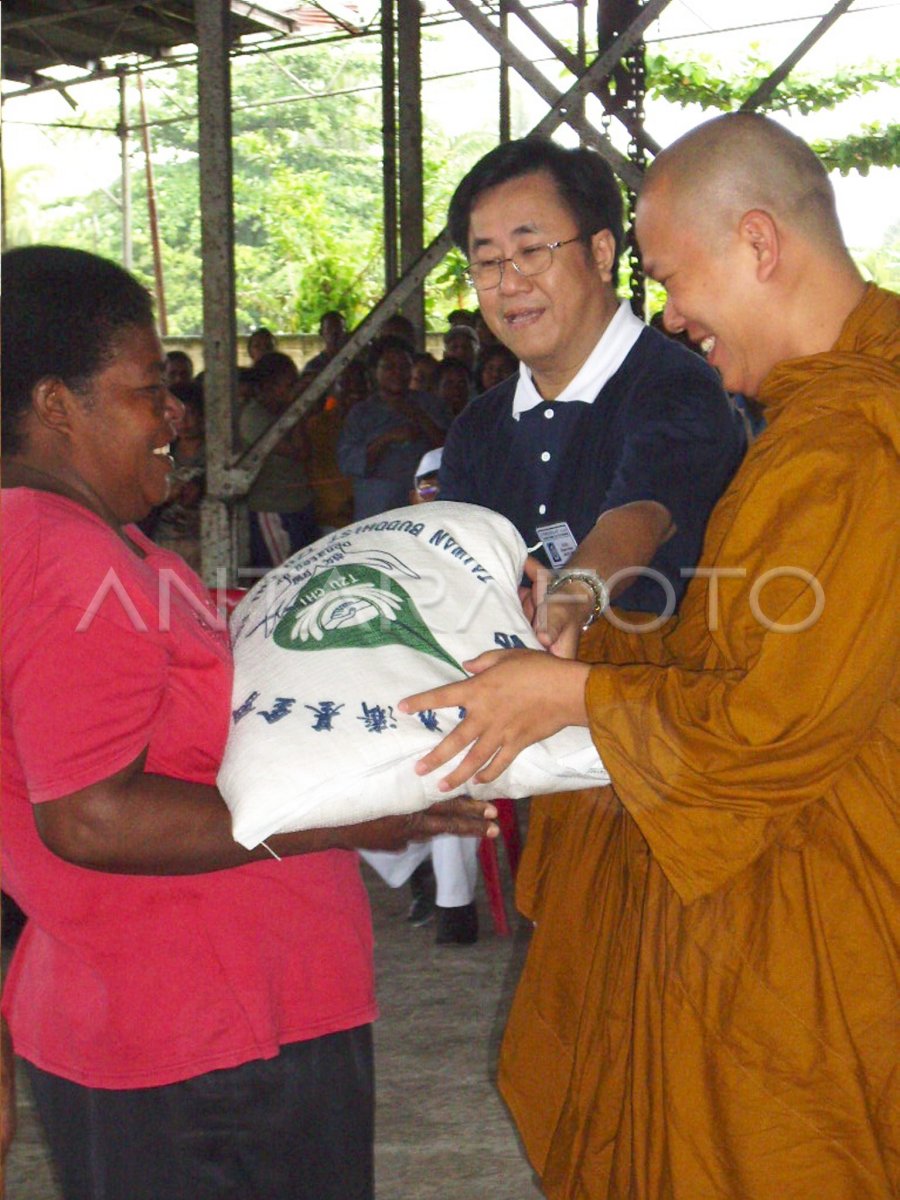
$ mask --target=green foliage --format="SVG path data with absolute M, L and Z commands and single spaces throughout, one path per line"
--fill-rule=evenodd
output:
M 280 332 L 314 332 L 321 312 L 338 307 L 355 324 L 384 293 L 379 48 L 373 40 L 361 39 L 235 59 L 232 73 L 235 251 L 238 330 L 242 333 L 262 323 Z M 148 74 L 146 84 L 170 334 L 196 333 L 202 326 L 196 71 L 184 68 Z M 82 246 L 120 260 L 122 240 L 119 183 L 113 166 L 110 186 L 61 200 L 48 200 L 38 173 L 7 179 L 7 228 L 11 244 L 44 239 Z M 735 79 L 722 79 L 713 60 L 677 61 L 664 54 L 648 54 L 648 91 L 673 103 L 729 111 L 737 107 L 772 70 L 753 49 Z M 444 227 L 451 192 L 468 168 L 496 142 L 492 131 L 452 138 L 433 122 L 425 122 L 423 152 L 426 243 Z M 858 67 L 818 81 L 791 74 L 765 108 L 812 112 L 881 86 L 898 86 L 900 66 Z M 867 125 L 858 134 L 813 145 L 830 170 L 867 172 L 870 165 L 895 166 L 900 162 L 900 125 Z M 143 160 L 137 136 L 137 88 L 129 86 L 132 156 L 133 253 L 136 275 L 152 286 L 153 273 Z M 426 322 L 430 328 L 442 327 L 447 310 L 477 303 L 465 279 L 465 257 L 454 249 L 426 280 Z M 108 135 L 70 129 L 55 131 L 56 141 L 75 141 L 85 162 L 93 162 L 101 137 L 107 162 L 114 162 L 117 98 L 110 87 L 106 109 L 81 116 L 83 126 L 107 125 Z M 892 251 L 876 268 L 891 271 L 897 255 L 896 232 Z M 650 284 L 651 308 L 659 301 Z
M 696 59 L 679 61 L 661 53 L 646 55 L 647 94 L 681 105 L 697 104 L 704 108 L 726 112 L 739 108 L 771 73 L 775 65 L 760 58 L 753 47 L 732 79 L 722 77 L 711 56 L 700 56 Z M 802 114 L 834 108 L 842 102 L 885 86 L 900 87 L 900 62 L 843 70 L 828 79 L 810 79 L 795 70 L 782 82 L 764 106 L 765 111 L 796 111 Z
M 753 48 L 734 79 L 722 78 L 710 56 L 678 61 L 663 53 L 649 54 L 647 58 L 648 94 L 684 106 L 695 103 L 705 109 L 727 112 L 737 110 L 770 74 L 774 65 L 760 58 Z M 796 111 L 803 115 L 826 109 L 833 109 L 844 101 L 880 88 L 900 86 L 900 61 L 891 64 L 871 65 L 844 70 L 828 78 L 811 79 L 793 71 L 779 86 L 763 106 L 764 111 Z M 900 126 L 891 123 L 885 126 L 876 123 L 863 126 L 863 132 L 812 144 L 829 170 L 835 169 L 846 175 L 855 170 L 865 176 L 871 166 L 900 166 Z
M 812 148 L 821 159 L 829 171 L 837 169 L 844 177 L 854 170 L 864 177 L 872 166 L 893 167 L 900 166 L 900 124 L 891 123 L 884 127 L 878 122 L 863 126 L 863 133 L 850 135 L 842 139 L 819 140 L 811 143 Z
M 445 257 L 439 268 L 432 275 L 433 284 L 439 289 L 440 298 L 449 310 L 468 307 L 473 291 L 466 276 L 467 260 L 460 250 L 454 246 Z
M 857 261 L 865 277 L 890 290 L 900 293 L 900 220 L 887 229 L 881 249 L 868 252 L 862 256 L 857 256 Z
M 423 138 L 423 183 L 425 218 L 424 239 L 427 245 L 444 228 L 450 199 L 458 183 L 471 166 L 496 144 L 496 139 L 488 133 L 474 133 L 450 140 L 442 131 L 426 128 Z M 426 280 L 425 289 L 426 326 L 433 330 L 444 329 L 446 313 L 456 308 L 477 308 L 475 293 L 465 278 L 466 258 L 455 246 Z

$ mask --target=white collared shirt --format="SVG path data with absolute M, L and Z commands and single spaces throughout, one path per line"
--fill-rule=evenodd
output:
M 621 300 L 615 314 L 601 335 L 597 343 L 573 379 L 552 402 L 556 403 L 579 401 L 589 404 L 593 402 L 604 385 L 620 367 L 645 327 L 644 323 L 633 314 L 628 300 Z M 539 393 L 533 381 L 532 371 L 521 361 L 518 381 L 512 404 L 512 416 L 517 421 L 520 414 L 547 402 Z

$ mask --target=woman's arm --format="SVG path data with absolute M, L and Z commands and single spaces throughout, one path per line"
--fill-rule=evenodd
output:
M 34 805 L 37 830 L 47 848 L 67 861 L 86 868 L 116 873 L 163 875 L 203 873 L 242 865 L 271 856 L 262 844 L 250 852 L 232 839 L 230 811 L 215 787 L 143 772 L 146 751 L 124 770 L 70 795 Z M 355 825 L 274 835 L 267 843 L 279 858 L 329 849 L 400 849 L 410 841 L 423 840 L 444 832 L 464 836 L 496 836 L 495 807 L 463 797 L 435 805 L 423 812 L 381 818 Z

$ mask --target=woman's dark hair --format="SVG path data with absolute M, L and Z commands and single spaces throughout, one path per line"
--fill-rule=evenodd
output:
M 386 335 L 376 339 L 370 344 L 367 363 L 369 370 L 374 372 L 382 356 L 389 350 L 398 350 L 404 353 L 412 365 L 414 358 L 414 352 L 404 338 L 392 335 Z
M 576 222 L 579 234 L 585 241 L 601 230 L 609 230 L 614 238 L 616 263 L 623 248 L 623 204 L 621 192 L 612 169 L 598 152 L 584 148 L 566 148 L 543 136 L 531 136 L 501 144 L 480 159 L 458 185 L 449 205 L 448 222 L 453 242 L 468 255 L 468 236 L 471 211 L 477 199 L 487 190 L 513 179 L 536 173 L 545 173 L 552 178 L 561 198 L 570 210 Z
M 507 347 L 499 342 L 485 347 L 481 353 L 476 368 L 476 383 L 479 394 L 486 390 L 484 382 L 484 373 L 487 366 L 495 359 L 502 359 L 507 369 L 507 375 L 513 375 L 518 369 L 519 361 L 516 355 Z
M 276 381 L 280 381 L 287 378 L 299 379 L 300 371 L 293 359 L 287 354 L 277 351 L 270 351 L 259 358 L 253 366 L 246 368 L 244 379 L 248 382 L 264 387 Z
M 72 391 L 80 391 L 113 357 L 119 335 L 129 327 L 153 325 L 152 297 L 131 274 L 112 262 L 84 251 L 45 244 L 12 249 L 2 255 L 3 286 L 0 313 L 4 351 L 2 357 L 2 440 L 5 454 L 21 451 L 20 419 L 31 407 L 34 387 L 44 378 L 60 378 Z
M 438 385 L 445 375 L 450 374 L 455 372 L 464 374 L 470 384 L 474 378 L 466 363 L 459 359 L 450 357 L 441 359 L 437 363 L 435 377 L 435 386 Z

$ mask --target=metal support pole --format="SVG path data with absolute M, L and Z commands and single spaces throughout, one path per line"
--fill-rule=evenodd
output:
M 522 22 L 576 78 L 580 78 L 585 72 L 587 65 L 585 30 L 585 11 L 583 3 L 578 5 L 578 54 L 572 54 L 565 45 L 552 35 L 520 0 L 501 0 L 509 13 L 519 18 Z M 634 139 L 635 133 L 635 124 L 627 112 L 617 111 L 610 114 L 620 121 Z M 658 143 L 641 128 L 640 135 L 645 146 L 655 155 L 661 148 Z M 577 111 L 579 120 L 585 120 L 584 106 L 582 101 Z M 501 32 L 504 26 L 501 20 Z
M 394 0 L 382 0 L 381 7 L 383 184 L 383 208 L 385 275 L 386 290 L 390 290 L 396 283 L 399 276 L 399 264 L 397 230 L 397 208 L 398 204 L 397 181 L 396 79 L 395 60 L 395 31 Z
M 226 485 L 232 457 L 236 384 L 236 357 L 231 119 L 229 48 L 231 15 L 229 5 L 216 0 L 195 0 L 198 45 L 198 103 L 199 116 L 201 239 L 203 270 L 204 367 L 204 395 L 206 414 L 207 492 L 201 511 L 201 558 L 203 579 L 210 586 L 226 575 L 229 583 L 236 583 L 238 560 L 235 508 L 225 500 L 235 493 Z
M 8 244 L 7 229 L 7 196 L 6 169 L 3 136 L 2 106 L 3 102 L 0 97 L 0 249 L 6 250 Z
M 833 7 L 782 63 L 759 86 L 741 105 L 741 111 L 753 111 L 763 106 L 800 60 L 834 23 L 852 4 L 854 0 L 839 0 Z
M 120 114 L 118 132 L 120 140 L 122 260 L 126 269 L 131 270 L 133 265 L 132 232 L 131 179 L 129 156 L 129 131 L 127 113 L 126 74 L 124 68 L 118 70 L 119 78 L 119 110 Z
M 501 55 L 499 71 L 499 141 L 503 143 L 511 140 L 511 98 L 509 72 L 509 67 Z M 499 12 L 500 16 L 500 22 L 499 26 L 502 37 L 508 40 L 509 32 L 509 5 L 508 0 L 500 0 Z
M 584 0 L 576 0 L 577 22 L 577 36 L 576 51 L 577 69 L 574 73 L 579 77 L 583 74 L 587 64 L 586 39 L 585 4 Z M 579 116 L 583 121 L 586 117 L 586 110 L 583 100 Z
M 600 94 L 608 114 L 617 116 L 628 127 L 631 137 L 627 156 L 642 175 L 644 169 L 647 151 L 643 130 L 645 87 L 645 52 L 643 41 L 634 45 L 627 55 L 623 56 Z M 629 183 L 626 194 L 625 256 L 630 266 L 631 304 L 633 311 L 643 319 L 645 315 L 646 291 L 642 261 L 634 230 L 634 217 L 637 187 Z M 598 47 L 601 51 L 614 40 L 620 32 L 631 24 L 642 8 L 641 0 L 601 0 L 598 10 Z
M 400 208 L 400 265 L 403 273 L 417 260 L 423 248 L 424 214 L 422 132 L 421 41 L 420 17 L 421 9 L 418 0 L 398 0 L 398 76 Z M 414 325 L 418 345 L 424 349 L 425 321 L 425 299 L 424 286 L 420 285 L 407 301 L 404 312 Z
M 599 132 L 588 122 L 579 118 L 578 103 L 601 83 L 619 60 L 640 38 L 643 31 L 665 6 L 669 0 L 649 0 L 626 30 L 616 38 L 606 51 L 599 55 L 567 92 L 561 94 L 519 49 L 511 43 L 471 0 L 449 0 L 451 6 L 467 20 L 503 58 L 548 104 L 549 110 L 532 132 L 548 134 L 564 121 L 583 136 L 586 143 L 598 149 L 626 183 L 635 189 L 640 185 L 641 171 L 613 146 L 607 137 Z
M 147 113 L 142 74 L 137 75 L 140 104 L 142 141 L 145 162 L 148 214 L 150 229 L 157 304 L 157 316 L 160 332 L 164 337 L 167 332 L 167 319 L 163 270 L 154 180 Z

